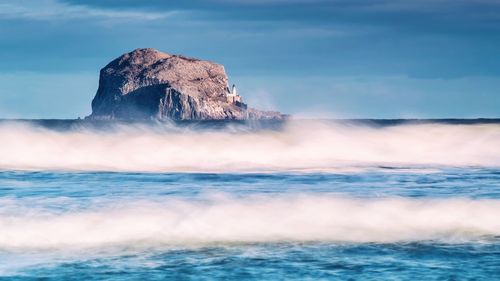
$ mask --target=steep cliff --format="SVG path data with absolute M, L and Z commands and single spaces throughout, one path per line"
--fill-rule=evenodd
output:
M 165 119 L 182 120 L 259 119 L 282 119 L 283 115 L 276 112 L 268 112 L 248 109 L 244 103 L 228 101 L 228 79 L 223 66 L 215 63 L 182 56 L 163 53 L 153 49 L 137 49 L 116 59 L 100 70 L 99 86 L 95 97 L 92 102 L 92 114 L 87 118 L 94 119 Z

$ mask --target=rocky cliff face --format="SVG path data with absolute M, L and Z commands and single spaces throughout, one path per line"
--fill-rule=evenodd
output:
M 229 102 L 227 98 L 229 91 L 227 77 L 223 66 L 215 63 L 182 56 L 163 53 L 153 49 L 137 49 L 115 59 L 100 71 L 99 87 L 92 103 L 92 114 L 87 118 L 94 119 L 170 119 L 177 120 L 262 119 L 282 119 L 283 115 L 276 112 L 266 112 L 253 109 L 247 109 L 245 104 Z

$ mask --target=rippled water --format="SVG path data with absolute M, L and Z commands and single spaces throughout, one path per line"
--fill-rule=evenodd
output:
M 395 279 L 458 280 L 475 279 L 490 280 L 500 278 L 500 226 L 497 219 L 500 214 L 500 170 L 480 168 L 428 169 L 416 170 L 379 168 L 371 171 L 342 173 L 277 173 L 253 174 L 54 172 L 4 171 L 0 173 L 0 227 L 0 274 L 6 278 L 27 279 L 42 277 L 53 279 L 112 279 L 123 280 L 150 279 L 182 279 L 205 280 L 228 278 L 264 280 L 275 279 L 353 279 L 366 280 Z
M 59 130 L 22 124 L 0 124 L 0 280 L 298 280 L 500 280 L 500 129 L 499 124 L 400 124 L 382 126 L 322 123 L 290 124 L 279 128 L 253 130 L 229 127 L 206 130 L 172 127 L 157 127 L 67 128 Z

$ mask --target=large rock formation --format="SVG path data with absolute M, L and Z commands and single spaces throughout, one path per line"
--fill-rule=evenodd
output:
M 215 63 L 182 56 L 163 53 L 153 49 L 137 49 L 116 59 L 100 70 L 99 88 L 92 102 L 92 114 L 87 118 L 94 119 L 162 119 L 185 120 L 210 120 L 233 119 L 239 120 L 250 119 L 282 119 L 283 115 L 276 112 L 266 112 L 248 108 L 243 102 L 237 101 L 231 95 L 228 85 L 228 79 L 223 66 Z

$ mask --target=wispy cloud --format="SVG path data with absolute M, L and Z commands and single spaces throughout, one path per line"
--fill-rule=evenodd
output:
M 332 0 L 212 0 L 212 2 L 217 3 L 222 3 L 234 5 L 281 5 L 306 4 L 325 3 L 332 2 Z
M 120 21 L 139 20 L 147 21 L 164 19 L 176 13 L 175 11 L 161 12 L 159 13 L 147 11 L 136 11 L 112 9 L 108 9 L 93 7 L 82 5 L 76 5 L 64 3 L 56 0 L 28 0 L 10 1 L 0 0 L 0 19 L 20 19 L 46 21 L 59 21 L 79 19 L 95 19 Z

